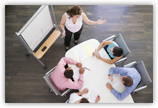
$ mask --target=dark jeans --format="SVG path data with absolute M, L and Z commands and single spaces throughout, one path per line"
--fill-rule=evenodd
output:
M 67 29 L 65 25 L 65 31 L 66 33 L 65 38 L 65 42 L 64 42 L 66 47 L 69 47 L 70 45 L 72 34 L 72 32 Z M 78 40 L 80 37 L 83 27 L 83 24 L 81 28 L 77 33 L 76 31 L 74 34 L 74 40 Z

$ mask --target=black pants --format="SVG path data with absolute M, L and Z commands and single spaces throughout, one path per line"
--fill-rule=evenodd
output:
M 69 47 L 70 45 L 72 34 L 72 32 L 67 29 L 65 25 L 65 30 L 66 34 L 65 38 L 65 42 L 64 42 L 66 47 Z M 83 27 L 83 24 L 81 28 L 78 32 L 75 32 L 74 35 L 74 39 L 77 40 L 80 38 L 80 35 L 82 31 Z

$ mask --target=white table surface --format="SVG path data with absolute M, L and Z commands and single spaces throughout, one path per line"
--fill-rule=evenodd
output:
M 96 57 L 92 56 L 82 61 L 83 68 L 84 67 L 86 67 L 90 69 L 90 71 L 89 71 L 85 69 L 85 72 L 83 76 L 84 80 L 82 90 L 85 88 L 91 89 L 89 88 L 93 87 L 96 88 L 100 90 L 100 94 L 99 94 L 101 98 L 99 102 L 97 103 L 134 103 L 133 99 L 132 99 L 131 95 L 127 96 L 124 100 L 121 101 L 116 98 L 110 91 L 106 86 L 104 82 L 108 77 L 109 70 L 111 67 L 115 67 L 115 65 L 113 64 L 108 64 L 104 62 L 103 62 L 100 64 L 99 64 L 95 61 L 98 60 Z M 100 44 L 98 40 L 94 39 L 90 39 L 88 40 L 83 42 L 70 49 L 66 52 L 65 57 L 69 57 L 75 60 L 76 60 L 72 52 L 75 49 L 82 46 L 83 45 L 87 43 L 91 43 L 91 44 L 95 51 L 99 45 Z M 117 79 L 119 82 L 119 86 L 113 88 L 119 92 L 123 92 L 125 90 L 125 86 L 121 83 L 120 76 L 121 75 L 115 74 L 114 75 Z M 69 65 L 74 71 L 75 72 L 73 77 L 76 82 L 79 76 L 79 68 L 75 67 L 77 66 L 71 65 L 69 63 Z M 104 58 L 110 59 L 105 50 L 103 48 L 99 51 L 104 55 Z M 86 97 L 87 94 L 84 94 L 81 96 Z

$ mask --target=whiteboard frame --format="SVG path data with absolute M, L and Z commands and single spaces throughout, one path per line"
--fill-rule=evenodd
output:
M 21 29 L 17 32 L 15 32 L 15 33 L 19 39 L 25 47 L 27 49 L 28 53 L 26 54 L 28 57 L 28 54 L 32 54 L 43 66 L 45 70 L 47 67 L 34 55 L 32 50 L 25 40 L 21 34 L 22 34 L 25 29 L 30 25 L 28 24 L 32 24 L 31 23 L 36 17 L 45 7 L 46 6 L 48 6 L 50 15 L 51 17 L 51 19 L 53 27 L 54 27 L 59 31 L 60 31 L 54 23 L 53 24 L 53 19 L 52 15 L 53 14 L 54 17 L 55 18 L 54 9 L 53 11 L 53 6 L 50 7 L 49 5 L 42 5 L 33 15 Z M 56 23 L 56 19 L 55 19 L 54 19 L 55 21 Z M 51 15 L 51 11 L 52 11 L 52 13 Z M 51 10 L 49 9 L 51 8 Z
M 22 33 L 29 25 L 36 17 L 44 8 L 46 6 L 50 6 L 48 5 L 42 5 L 35 13 L 28 21 L 18 32 L 19 35 L 22 34 Z M 52 20 L 52 16 L 50 10 L 50 9 L 49 7 L 49 12 Z M 52 26 L 53 24 L 53 19 L 52 21 Z
M 19 37 L 22 38 L 23 42 L 25 42 L 25 45 L 26 43 L 28 48 L 29 46 L 29 51 L 30 49 L 33 53 L 33 51 L 27 43 L 23 37 L 22 34 L 25 30 L 37 16 L 45 7 L 46 6 L 48 6 L 50 15 L 51 17 L 51 21 L 54 28 L 56 26 L 53 22 L 53 18 L 51 14 L 50 6 L 48 5 L 42 5 L 34 14 L 27 22 L 18 32 L 19 33 L 16 33 L 17 36 L 21 36 Z M 54 17 L 55 17 L 54 14 L 54 12 L 53 12 L 52 12 Z M 37 47 L 40 43 L 36 46 Z M 53 9 L 51 10 L 53 11 Z M 52 7 L 51 6 L 51 8 L 52 8 Z M 57 28 L 58 27 L 56 27 L 56 28 Z M 58 30 L 59 30 L 59 29 L 58 28 Z M 34 49 L 35 49 L 35 48 L 34 47 Z

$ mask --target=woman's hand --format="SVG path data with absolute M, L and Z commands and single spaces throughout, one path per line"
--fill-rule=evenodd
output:
M 99 53 L 96 51 L 95 51 L 91 54 L 94 56 L 95 56 Z
M 89 93 L 87 92 L 89 91 L 88 88 L 86 88 L 82 90 L 83 92 L 83 94 Z
M 99 99 L 100 101 L 100 96 L 98 95 L 96 99 L 95 103 L 98 103 Z
M 106 20 L 101 20 L 104 18 L 102 18 L 98 20 L 97 23 L 98 24 L 102 24 L 106 22 Z
M 83 20 L 86 24 L 91 25 L 93 25 L 102 24 L 106 22 L 106 20 L 102 20 L 102 18 L 97 21 L 95 21 L 89 20 L 85 13 L 83 13 Z
M 99 57 L 101 57 L 99 53 L 95 56 L 99 59 L 101 58 Z
M 88 91 L 88 88 L 86 88 L 84 89 L 82 91 L 78 92 L 77 93 L 79 97 L 80 95 L 88 93 L 89 89 Z
M 63 36 L 67 35 L 65 33 L 65 29 L 62 34 L 62 36 Z

